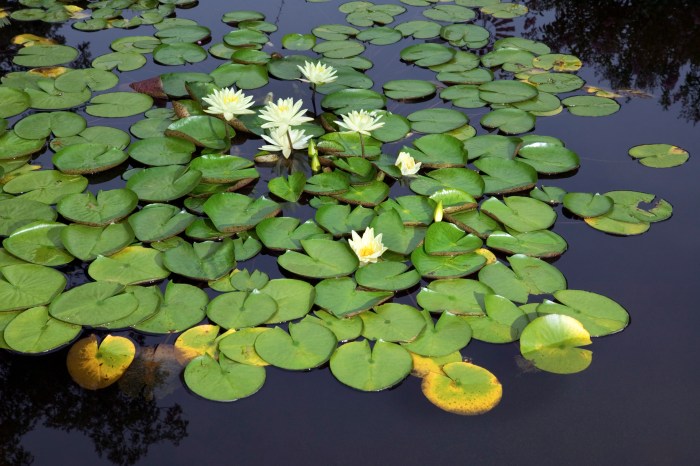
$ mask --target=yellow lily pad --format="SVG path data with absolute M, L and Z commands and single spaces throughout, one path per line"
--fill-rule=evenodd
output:
M 474 251 L 474 252 L 482 256 L 486 259 L 486 264 L 484 265 L 489 265 L 494 263 L 498 261 L 497 260 L 496 256 L 489 250 L 484 248 L 480 248 Z
M 464 362 L 455 362 L 444 365 L 441 373 L 430 372 L 424 377 L 421 388 L 427 399 L 443 410 L 456 414 L 465 415 L 473 415 L 482 414 L 492 409 L 500 402 L 502 395 L 502 386 L 496 377 L 489 371 L 473 364 Z
M 134 359 L 135 346 L 128 338 L 107 335 L 99 346 L 97 338 L 94 334 L 80 340 L 73 345 L 67 354 L 67 365 L 69 373 L 77 384 L 86 389 L 95 390 L 107 387 L 117 381 L 124 373 Z

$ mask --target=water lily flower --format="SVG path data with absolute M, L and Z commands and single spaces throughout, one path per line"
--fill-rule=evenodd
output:
M 306 79 L 301 79 L 302 81 L 310 83 L 314 85 L 321 85 L 334 82 L 337 78 L 335 69 L 331 66 L 323 64 L 320 61 L 316 63 L 305 61 L 304 67 L 297 65 L 297 67 Z
M 363 109 L 356 111 L 352 111 L 345 115 L 341 115 L 342 121 L 336 121 L 335 123 L 349 131 L 357 132 L 362 135 L 370 135 L 370 131 L 378 129 L 384 126 L 384 122 L 379 121 L 382 117 L 382 115 L 377 116 L 376 111 L 368 112 Z
M 348 242 L 351 248 L 355 253 L 360 261 L 360 265 L 364 265 L 368 263 L 373 263 L 377 262 L 379 258 L 388 248 L 383 245 L 381 233 L 375 236 L 373 228 L 369 227 L 365 229 L 365 230 L 361 238 L 354 229 L 351 233 L 352 239 L 349 239 Z
M 227 121 L 232 119 L 235 115 L 250 114 L 255 112 L 247 109 L 253 105 L 253 96 L 247 96 L 240 90 L 236 91 L 232 88 L 224 88 L 220 90 L 216 90 L 211 94 L 201 99 L 210 106 L 204 111 L 211 114 L 222 114 Z
M 436 222 L 440 222 L 443 220 L 444 212 L 443 201 L 439 200 L 437 203 L 434 213 L 434 221 Z
M 281 132 L 286 132 L 290 127 L 299 125 L 314 119 L 306 116 L 305 118 L 306 109 L 301 109 L 303 102 L 301 99 L 295 102 L 293 98 L 278 99 L 277 103 L 271 102 L 266 105 L 264 109 L 260 111 L 259 115 L 261 119 L 268 121 L 260 126 L 263 128 L 276 128 Z
M 278 129 L 272 131 L 270 135 L 262 135 L 262 138 L 269 143 L 260 147 L 260 149 L 272 152 L 276 152 L 281 151 L 285 158 L 289 158 L 293 150 L 299 150 L 307 148 L 309 144 L 308 142 L 312 135 L 306 135 L 304 130 L 300 130 L 290 129 L 286 131 L 281 131 Z
M 400 171 L 403 176 L 411 176 L 417 174 L 421 167 L 421 162 L 416 163 L 414 158 L 407 152 L 400 152 L 395 162 L 395 166 L 399 167 Z

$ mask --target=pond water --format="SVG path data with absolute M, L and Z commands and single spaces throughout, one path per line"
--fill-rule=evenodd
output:
M 590 85 L 608 89 L 636 89 L 647 95 L 620 98 L 621 111 L 602 118 L 576 117 L 565 111 L 555 117 L 537 118 L 536 134 L 558 137 L 581 158 L 581 168 L 573 175 L 539 181 L 572 192 L 642 191 L 655 194 L 673 204 L 673 217 L 639 236 L 621 237 L 605 234 L 560 211 L 553 230 L 566 239 L 570 248 L 556 262 L 571 288 L 592 291 L 614 299 L 629 311 L 632 323 L 622 333 L 594 339 L 592 365 L 583 372 L 561 376 L 533 369 L 521 358 L 517 344 L 494 345 L 472 340 L 461 354 L 495 374 L 503 386 L 503 401 L 487 414 L 467 418 L 438 410 L 421 394 L 420 379 L 411 376 L 393 389 L 365 394 L 337 382 L 326 365 L 313 371 L 293 372 L 268 367 L 266 385 L 252 397 L 226 404 L 207 401 L 187 391 L 180 379 L 154 380 L 156 398 L 133 396 L 116 386 L 92 393 L 73 384 L 65 368 L 66 349 L 39 358 L 0 353 L 0 465 L 105 464 L 127 465 L 252 463 L 321 464 L 456 464 L 690 464 L 696 456 L 694 442 L 700 427 L 700 406 L 696 399 L 700 376 L 696 368 L 700 322 L 695 292 L 700 226 L 697 215 L 700 138 L 700 7 L 693 1 L 638 2 L 555 0 L 524 0 L 531 12 L 514 20 L 477 21 L 498 37 L 517 36 L 545 42 L 555 51 L 579 55 L 585 66 L 577 73 Z M 176 10 L 177 17 L 190 18 L 210 28 L 215 41 L 231 29 L 219 20 L 229 10 L 256 9 L 279 27 L 270 37 L 271 49 L 285 53 L 279 42 L 286 33 L 307 33 L 316 25 L 345 22 L 337 1 L 309 4 L 299 0 L 268 0 L 261 2 L 203 0 L 194 8 Z M 126 33 L 119 29 L 87 33 L 64 26 L 14 22 L 0 30 L 1 73 L 11 71 L 10 38 L 24 32 L 65 38 L 65 44 L 79 46 L 86 62 L 110 51 L 109 44 Z M 431 71 L 400 64 L 397 55 L 408 42 L 385 46 L 369 46 L 364 55 L 376 64 L 367 74 L 379 85 L 390 79 L 434 79 Z M 643 166 L 627 155 L 629 147 L 664 142 L 685 148 L 692 156 L 685 165 L 658 170 Z M 117 90 L 128 91 L 128 84 L 165 72 L 150 59 L 145 67 L 122 75 Z M 122 187 L 120 172 L 91 177 L 90 190 Z M 258 256 L 245 266 L 281 276 L 274 256 Z M 443 102 L 436 97 L 424 104 L 388 102 L 388 110 L 406 115 L 416 109 Z M 289 82 L 274 82 L 262 91 L 250 91 L 260 101 L 269 90 L 279 96 L 290 95 Z M 72 286 L 86 280 L 86 269 L 78 265 L 65 270 Z M 480 135 L 487 132 L 477 122 L 487 109 L 465 110 Z M 211 58 L 185 69 L 207 72 L 222 62 Z M 243 154 L 254 155 L 261 141 L 252 140 L 235 147 Z M 408 7 L 397 23 L 421 18 L 421 8 Z M 122 332 L 144 346 L 164 339 Z M 306 86 L 294 86 L 294 96 L 310 102 Z M 117 119 L 116 126 L 127 131 L 136 118 Z M 275 172 L 263 170 L 258 195 Z M 306 218 L 314 214 L 306 208 L 284 213 Z M 37 157 L 37 163 L 50 166 L 52 151 Z M 151 26 L 142 26 L 128 34 L 152 34 Z M 401 302 L 416 303 L 409 295 Z M 89 125 L 101 123 L 89 116 Z

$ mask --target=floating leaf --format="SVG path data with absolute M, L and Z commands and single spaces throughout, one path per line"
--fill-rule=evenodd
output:
M 208 354 L 193 359 L 187 366 L 184 374 L 185 382 L 190 390 L 206 399 L 217 401 L 234 401 L 252 395 L 261 388 L 265 380 L 265 368 L 238 363 L 221 356 L 218 361 Z
M 152 107 L 153 101 L 151 97 L 144 94 L 129 92 L 112 92 L 114 93 L 102 94 L 94 97 L 90 102 L 85 111 L 90 115 L 97 117 L 125 117 L 140 114 Z
M 136 236 L 140 241 L 147 242 L 152 242 L 161 241 L 174 236 L 182 232 L 195 220 L 195 216 L 183 210 L 171 205 L 165 204 L 150 204 L 145 206 L 139 211 L 131 215 L 128 220 Z
M 444 356 L 459 350 L 466 346 L 469 342 L 471 338 L 472 332 L 468 323 L 461 318 L 453 314 L 446 312 L 442 314 L 435 324 L 429 313 L 426 309 L 422 314 L 426 322 L 426 326 L 423 332 L 419 335 L 417 339 L 409 343 L 403 343 L 402 346 L 412 352 L 422 356 L 433 357 L 437 357 Z
M 155 249 L 138 246 L 130 246 L 110 256 L 101 256 L 91 263 L 88 269 L 88 273 L 92 279 L 118 283 L 124 285 L 131 285 L 154 282 L 169 277 L 170 271 L 163 265 L 163 254 Z
M 633 158 L 638 160 L 643 165 L 654 168 L 668 168 L 678 166 L 683 164 L 688 160 L 689 156 L 688 152 L 681 148 L 670 144 L 647 144 L 633 147 L 629 150 L 629 155 Z
M 143 332 L 161 334 L 181 332 L 199 323 L 206 316 L 206 307 L 209 300 L 205 292 L 191 285 L 169 282 L 166 288 L 163 302 L 157 313 L 148 319 L 133 326 L 136 330 Z
M 73 260 L 73 256 L 66 251 L 61 240 L 61 231 L 67 225 L 56 222 L 50 222 L 38 221 L 27 224 L 16 230 L 7 238 L 3 242 L 3 247 L 10 253 L 19 258 L 35 264 L 50 266 L 58 266 L 66 264 Z
M 57 211 L 68 220 L 93 226 L 105 226 L 116 222 L 127 216 L 137 206 L 138 198 L 135 193 L 127 189 L 115 189 L 106 191 L 100 190 L 96 196 L 90 192 L 78 194 L 70 194 L 62 198 L 56 206 Z
M 327 278 L 340 277 L 351 274 L 357 269 L 359 262 L 357 257 L 346 242 L 333 241 L 325 239 L 300 240 L 305 254 L 293 251 L 288 251 L 278 258 L 278 263 L 282 268 L 298 275 L 317 278 Z
M 50 317 L 48 312 L 48 308 L 44 306 L 39 306 L 27 310 L 16 316 L 5 328 L 3 335 L 4 340 L 11 349 L 24 353 L 41 353 L 55 349 L 69 343 L 80 334 L 82 327 L 78 325 L 69 324 Z
M 315 287 L 316 291 L 315 304 L 326 310 L 338 317 L 352 316 L 380 304 L 393 296 L 392 292 L 370 291 L 362 291 L 357 289 L 354 281 L 347 277 L 332 279 L 327 279 L 320 282 Z
M 519 232 L 525 232 L 546 229 L 553 225 L 556 219 L 556 214 L 550 206 L 543 202 L 532 198 L 519 196 L 504 197 L 503 203 L 494 197 L 488 199 L 481 205 L 481 211 L 491 216 L 508 227 Z
M 70 289 L 54 299 L 49 308 L 51 316 L 65 322 L 81 325 L 96 326 L 123 318 L 135 311 L 139 304 L 137 299 L 132 294 L 124 293 L 124 286 L 117 283 L 100 282 L 90 282 Z
M 19 50 L 13 59 L 14 64 L 27 67 L 46 67 L 69 63 L 76 59 L 79 55 L 78 50 L 69 46 L 51 44 L 53 45 L 36 45 L 29 47 L 24 47 Z
M 442 372 L 429 372 L 423 380 L 421 387 L 424 394 L 431 402 L 440 408 L 451 413 L 466 415 L 473 415 L 482 414 L 491 410 L 500 402 L 502 394 L 502 386 L 496 377 L 489 371 L 473 364 L 464 362 L 454 362 L 443 365 Z
M 578 320 L 593 337 L 603 336 L 622 331 L 629 323 L 629 316 L 626 310 L 612 299 L 595 293 L 579 290 L 559 290 L 554 293 L 554 297 L 564 305 L 562 305 L 546 300 L 536 308 L 539 315 L 558 314 L 568 315 Z
M 126 222 L 121 222 L 98 227 L 76 224 L 69 225 L 61 231 L 61 239 L 67 251 L 77 258 L 84 261 L 93 261 L 99 256 L 105 256 L 114 254 L 130 244 L 134 239 L 134 234 L 132 230 Z
M 132 176 L 127 180 L 126 187 L 137 194 L 140 200 L 160 202 L 165 202 L 180 198 L 187 194 L 195 188 L 201 178 L 201 172 L 176 165 L 168 165 L 168 166 L 148 168 L 140 171 Z
M 270 365 L 259 357 L 255 350 L 254 345 L 255 341 L 260 334 L 270 329 L 263 327 L 253 327 L 251 328 L 246 328 L 230 333 L 219 340 L 218 348 L 221 353 L 229 359 L 244 364 L 255 366 L 266 366 Z
M 400 346 L 389 342 L 377 341 L 371 349 L 367 340 L 358 342 L 352 342 L 341 346 L 333 355 L 330 362 L 331 371 L 336 378 L 343 383 L 353 388 L 364 391 L 379 391 L 395 385 L 408 376 L 412 367 L 412 362 L 410 354 Z
M 275 327 L 259 335 L 255 342 L 255 350 L 262 359 L 275 366 L 289 370 L 307 370 L 318 366 L 328 361 L 336 347 L 337 341 L 332 331 L 319 324 L 303 321 L 296 324 L 289 324 L 289 334 L 280 328 Z
M 247 327 L 254 327 L 265 322 L 277 312 L 277 304 L 274 299 L 266 294 L 261 293 L 257 290 L 253 290 L 252 292 L 236 291 L 229 293 L 225 293 L 214 298 L 207 307 L 207 317 L 218 324 L 225 328 L 233 328 L 237 329 Z
M 586 369 L 592 361 L 592 352 L 578 347 L 591 344 L 589 333 L 585 329 L 576 319 L 565 315 L 553 314 L 536 318 L 523 330 L 520 340 L 520 352 L 527 360 L 531 361 L 540 369 L 550 372 L 561 374 L 567 374 L 579 372 Z
M 75 382 L 82 387 L 91 390 L 105 388 L 118 380 L 124 373 L 133 361 L 135 353 L 135 346 L 129 339 L 117 336 L 107 335 L 99 346 L 96 335 L 92 335 L 79 341 L 72 346 L 67 355 L 67 363 L 68 371 Z
M 614 100 L 606 97 L 590 96 L 574 96 L 562 100 L 562 104 L 567 107 L 570 113 L 577 116 L 597 117 L 610 115 L 617 112 L 620 108 L 620 105 Z
M 50 268 L 31 264 L 14 264 L 12 265 L 3 265 L 0 269 L 0 312 L 19 310 L 47 304 L 53 300 L 64 288 L 66 284 L 66 279 L 61 273 Z
M 463 279 L 449 279 L 445 280 L 436 280 L 430 283 L 427 288 L 422 288 L 417 297 L 417 301 L 419 305 L 428 311 L 433 312 L 448 312 L 452 314 L 463 315 L 484 315 L 481 303 L 483 303 L 484 295 L 493 294 L 491 288 L 475 280 Z
M 610 211 L 613 206 L 613 200 L 604 195 L 587 193 L 567 193 L 563 198 L 563 204 L 568 210 L 577 215 L 584 218 L 595 217 L 603 215 Z
M 408 266 L 401 262 L 387 261 L 380 262 L 367 264 L 356 271 L 355 278 L 360 286 L 373 290 L 392 291 L 397 291 L 411 288 L 420 282 L 420 274 L 415 270 L 408 270 Z

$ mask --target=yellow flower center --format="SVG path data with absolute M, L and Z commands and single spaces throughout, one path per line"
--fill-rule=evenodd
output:
M 375 251 L 374 245 L 370 244 L 365 246 L 364 246 L 360 249 L 359 254 L 362 257 L 372 255 Z
M 289 106 L 284 104 L 279 106 L 278 107 L 279 111 L 282 112 L 287 112 L 289 110 Z
M 229 104 L 236 103 L 240 100 L 238 95 L 234 94 L 232 95 L 228 95 L 224 97 L 224 103 Z

